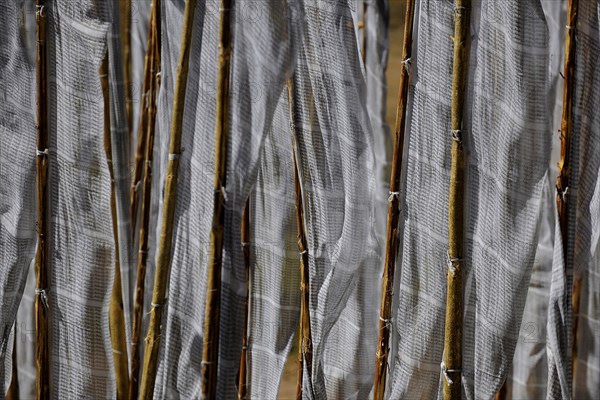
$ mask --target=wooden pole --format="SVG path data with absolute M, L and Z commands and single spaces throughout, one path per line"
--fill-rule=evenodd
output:
M 148 105 L 148 95 L 153 76 L 150 72 L 152 66 L 152 59 L 154 52 L 153 47 L 153 39 L 154 41 L 156 19 L 155 15 L 157 11 L 156 0 L 154 0 L 151 7 L 146 51 L 144 63 L 144 75 L 140 105 L 140 120 L 138 128 L 138 138 L 134 164 L 134 168 L 130 198 L 132 221 L 132 231 L 134 236 L 136 231 L 139 190 L 142 184 L 142 173 L 144 169 L 144 158 L 146 151 L 146 146 L 149 108 Z
M 448 225 L 448 267 L 447 280 L 448 284 L 446 307 L 445 337 L 443 363 L 443 396 L 445 400 L 456 400 L 461 398 L 462 338 L 463 288 L 462 269 L 463 265 L 464 211 L 464 150 L 462 140 L 463 109 L 468 66 L 468 45 L 470 22 L 470 0 L 455 0 L 455 12 L 454 55 L 453 65 L 451 119 L 452 139 L 452 155 L 450 177 Z
M 244 305 L 244 320 L 242 342 L 242 350 L 240 360 L 240 365 L 238 387 L 238 400 L 247 400 L 247 357 L 248 335 L 249 308 L 250 290 L 250 216 L 250 202 L 248 198 L 246 202 L 242 217 L 241 234 L 241 238 L 244 257 L 244 262 L 246 273 L 246 283 L 247 293 Z
M 150 28 L 147 55 L 150 65 L 143 80 L 148 80 L 148 105 L 146 131 L 144 136 L 145 148 L 144 176 L 143 181 L 141 225 L 140 229 L 136 287 L 132 329 L 131 362 L 131 382 L 129 388 L 129 400 L 137 399 L 139 392 L 140 354 L 140 342 L 143 320 L 145 281 L 148 251 L 152 182 L 152 169 L 154 145 L 154 139 L 156 116 L 156 98 L 160 84 L 160 77 L 157 73 L 160 69 L 160 0 L 154 0 L 152 6 Z
M 140 390 L 140 399 L 152 399 L 158 363 L 158 354 L 160 346 L 162 314 L 170 271 L 173 223 L 177 194 L 177 182 L 183 123 L 183 119 L 192 36 L 196 0 L 187 0 L 184 13 L 183 32 L 176 77 L 171 130 L 170 135 L 169 153 L 165 182 L 163 212 L 159 245 L 149 325 L 146 340 L 146 345 L 144 365 Z
M 119 0 L 120 25 L 121 39 L 123 44 L 122 49 L 124 68 L 124 79 L 126 102 L 126 111 L 128 119 L 128 133 L 131 144 L 132 134 L 132 125 L 133 119 L 132 115 L 133 111 L 132 103 L 131 82 L 131 24 L 132 20 L 131 15 L 131 0 Z
M 310 320 L 309 299 L 309 263 L 307 242 L 305 232 L 303 202 L 299 170 L 297 162 L 295 141 L 296 141 L 295 121 L 294 117 L 295 113 L 294 90 L 292 81 L 288 80 L 286 84 L 288 100 L 288 106 L 294 168 L 295 203 L 297 222 L 297 243 L 300 256 L 301 294 L 301 301 L 299 339 L 298 369 L 296 395 L 297 400 L 302 399 L 304 365 L 306 365 L 308 374 L 309 381 L 312 375 L 312 337 Z
M 35 271 L 36 275 L 36 294 L 35 301 L 36 323 L 36 393 L 37 399 L 48 399 L 50 394 L 49 353 L 48 342 L 48 297 L 49 283 L 47 275 L 48 262 L 47 235 L 47 229 L 48 217 L 47 212 L 49 200 L 48 185 L 48 131 L 47 100 L 46 37 L 47 31 L 46 0 L 36 0 L 36 40 L 37 62 L 36 74 L 37 94 L 37 138 L 36 161 L 37 185 L 37 242 Z
M 219 59 L 217 83 L 216 123 L 215 128 L 215 165 L 214 188 L 214 204 L 210 243 L 208 270 L 208 282 L 205 313 L 201 378 L 203 396 L 210 399 L 216 398 L 218 365 L 221 281 L 224 211 L 224 190 L 226 185 L 227 145 L 229 77 L 231 53 L 231 29 L 230 24 L 231 0 L 221 0 L 219 47 Z
M 572 117 L 575 65 L 576 55 L 575 51 L 576 43 L 575 26 L 577 21 L 578 7 L 578 0 L 568 0 L 567 7 L 567 25 L 565 41 L 564 78 L 563 103 L 561 126 L 561 153 L 558 165 L 558 173 L 556 183 L 557 192 L 556 197 L 558 217 L 563 244 L 563 252 L 565 260 L 565 267 L 568 263 L 569 249 L 569 204 L 567 200 L 567 193 L 570 182 L 571 163 L 570 156 L 572 137 Z M 578 324 L 579 301 L 581 285 L 581 277 L 575 279 L 572 291 L 573 322 L 572 331 L 572 367 L 574 376 L 578 349 L 576 340 Z
M 116 207 L 116 194 L 114 180 L 114 172 L 112 160 L 112 146 L 110 124 L 109 82 L 108 75 L 109 70 L 108 63 L 108 54 L 106 54 L 99 69 L 100 81 L 103 95 L 104 113 L 104 144 L 108 168 L 111 181 L 111 209 L 114 243 L 115 241 L 115 271 L 109 309 L 109 323 L 117 390 L 117 399 L 126 399 L 129 383 L 129 375 L 127 357 L 127 349 L 123 303 L 118 240 L 117 214 Z
M 380 400 L 384 398 L 387 375 L 387 368 L 389 352 L 389 342 L 392 330 L 391 319 L 394 279 L 398 241 L 397 240 L 397 232 L 400 214 L 399 206 L 400 200 L 399 196 L 401 176 L 402 158 L 406 125 L 406 114 L 408 99 L 408 91 L 410 78 L 408 64 L 412 55 L 412 37 L 414 17 L 415 0 L 408 0 L 406 4 L 403 52 L 403 67 L 401 71 L 394 140 L 388 208 L 386 239 L 386 251 L 382 285 L 382 293 L 380 313 L 379 335 L 376 359 L 376 371 L 374 381 L 374 400 Z

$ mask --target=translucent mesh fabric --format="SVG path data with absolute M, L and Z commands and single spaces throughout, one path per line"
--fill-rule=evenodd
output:
M 27 43 L 33 32 L 27 29 L 24 5 L 23 1 L 11 0 L 3 3 L 0 15 L 0 24 L 3 28 L 0 32 L 0 305 L 0 392 L 3 397 L 11 376 L 10 368 L 5 369 L 5 361 L 10 362 L 13 342 L 9 338 L 24 288 L 30 263 L 34 256 L 36 239 L 36 146 L 35 123 L 36 119 L 35 96 L 35 62 L 28 56 Z
M 113 269 L 107 266 L 115 265 L 114 243 L 110 202 L 110 180 L 104 148 L 103 104 L 98 69 L 106 50 L 108 11 L 105 3 L 86 1 L 76 2 L 50 2 L 45 9 L 48 14 L 48 87 L 50 154 L 49 176 L 51 215 L 49 230 L 49 305 L 51 397 L 56 398 L 88 397 L 105 398 L 114 396 L 115 388 L 112 355 L 108 319 L 108 308 L 113 279 Z
M 313 350 L 312 381 L 308 381 L 308 375 L 305 370 L 304 393 L 309 398 L 337 398 L 349 393 L 368 393 L 373 380 L 364 377 L 367 363 L 371 374 L 374 362 L 360 337 L 349 337 L 359 332 L 372 340 L 373 356 L 376 339 L 372 334 L 377 315 L 376 306 L 370 309 L 375 313 L 364 312 L 364 302 L 370 301 L 371 280 L 360 280 L 364 271 L 371 271 L 376 279 L 379 259 L 373 219 L 375 181 L 374 172 L 374 144 L 365 103 L 366 90 L 353 23 L 353 2 L 326 3 L 309 1 L 304 3 L 305 32 L 294 78 L 294 102 L 297 110 L 294 114 L 307 230 L 310 282 L 310 307 Z M 361 351 L 361 360 L 355 357 Z
M 213 195 L 214 133 L 217 55 L 217 40 L 219 28 L 218 2 L 198 3 L 196 11 L 184 118 L 183 145 L 185 149 L 180 159 L 179 178 L 168 307 L 163 326 L 163 336 L 170 339 L 163 343 L 155 396 L 159 398 L 177 395 L 186 398 L 199 396 L 206 276 Z M 221 305 L 218 397 L 233 398 L 236 393 L 237 370 L 240 354 L 246 279 L 243 264 L 240 236 L 241 211 L 257 176 L 259 159 L 264 138 L 271 126 L 274 111 L 291 64 L 291 32 L 286 3 L 267 2 L 263 3 L 237 1 L 232 14 L 234 52 L 231 66 L 230 89 L 228 159 L 226 193 Z M 161 96 L 172 97 L 173 81 L 181 36 L 183 2 L 169 2 L 164 5 L 163 68 L 163 84 Z M 159 111 L 160 125 L 168 128 L 170 121 L 169 106 Z
M 597 89 L 598 73 L 596 62 L 600 50 L 598 5 L 593 2 L 582 2 L 579 8 L 576 27 L 576 52 L 573 106 L 573 124 L 571 148 L 571 172 L 567 198 L 569 210 L 569 237 L 556 241 L 548 322 L 548 357 L 549 361 L 548 397 L 553 399 L 566 398 L 572 393 L 573 398 L 592 398 L 597 395 L 600 385 L 599 369 L 600 357 L 598 342 L 600 335 L 599 308 L 598 303 L 600 263 L 598 253 L 600 202 L 599 198 L 600 184 L 599 176 L 600 168 L 600 122 L 597 111 L 600 100 Z M 574 277 L 582 280 L 577 336 L 572 338 L 571 286 Z M 571 371 L 571 348 L 573 339 L 577 342 L 578 354 L 575 370 Z M 568 240 L 569 250 L 564 258 L 555 256 L 561 252 L 562 240 Z
M 290 350 L 299 318 L 300 304 L 300 257 L 298 253 L 294 182 L 294 169 L 287 94 L 283 92 L 274 114 L 273 125 L 266 138 L 262 152 L 258 178 L 250 199 L 251 211 L 250 235 L 251 251 L 251 298 L 249 322 L 249 398 L 266 399 L 276 398 L 282 372 Z
M 550 146 L 549 121 L 546 112 L 547 91 L 548 37 L 545 17 L 539 2 L 485 1 L 475 3 L 472 12 L 470 61 L 465 120 L 463 125 L 466 152 L 465 216 L 465 300 L 462 383 L 466 398 L 492 398 L 499 389 L 508 370 L 518 336 L 526 292 L 537 246 L 540 214 L 540 198 L 546 177 Z M 404 189 L 402 270 L 396 326 L 399 342 L 394 368 L 391 398 L 435 398 L 440 388 L 440 366 L 443 348 L 446 288 L 447 217 L 451 138 L 450 123 L 452 44 L 448 38 L 453 35 L 454 19 L 453 5 L 448 2 L 422 1 L 420 5 L 412 73 L 410 121 L 405 156 L 406 185 Z

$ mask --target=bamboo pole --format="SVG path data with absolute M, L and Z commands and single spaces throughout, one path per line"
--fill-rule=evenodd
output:
M 575 51 L 576 43 L 575 26 L 577 21 L 578 7 L 578 0 L 569 0 L 567 4 L 567 25 L 565 41 L 564 78 L 563 103 L 561 126 L 561 155 L 558 164 L 558 174 L 556 182 L 557 193 L 556 197 L 558 217 L 563 243 L 563 252 L 566 266 L 569 252 L 569 204 L 567 200 L 567 193 L 570 182 L 571 163 L 570 156 L 572 137 L 572 117 L 575 64 L 576 55 Z M 574 376 L 578 349 L 576 340 L 578 327 L 579 302 L 581 286 L 581 277 L 576 277 L 572 289 L 573 324 L 572 329 L 572 367 Z
M 114 181 L 114 172 L 112 160 L 112 146 L 110 126 L 110 113 L 108 68 L 108 55 L 105 56 L 99 70 L 99 74 L 103 97 L 104 111 L 104 144 L 111 184 L 111 210 L 114 242 L 116 247 L 115 256 L 115 271 L 109 309 L 109 323 L 116 380 L 117 394 L 117 399 L 125 399 L 127 394 L 129 382 L 129 375 L 127 357 L 127 350 L 123 304 L 118 239 L 117 217 L 116 204 L 116 195 Z
M 128 136 L 131 144 L 132 135 L 133 109 L 132 104 L 131 81 L 131 24 L 132 20 L 131 15 L 131 0 L 119 0 L 119 12 L 122 17 L 120 19 L 120 25 L 121 39 L 123 44 L 122 49 L 124 68 L 124 79 L 126 103 L 126 112 L 128 120 Z
M 389 342 L 392 328 L 391 319 L 394 281 L 397 249 L 398 245 L 397 234 L 400 214 L 399 205 L 400 201 L 399 194 L 400 188 L 402 160 L 406 122 L 406 114 L 408 99 L 408 91 L 410 79 L 408 66 L 412 53 L 412 37 L 414 17 L 415 0 L 407 0 L 406 5 L 403 50 L 403 67 L 401 71 L 396 120 L 390 182 L 390 193 L 388 205 L 386 240 L 386 251 L 382 285 L 382 292 L 380 314 L 379 335 L 376 359 L 376 371 L 374 381 L 374 400 L 380 400 L 384 399 L 387 375 L 387 368 L 389 352 Z
M 361 44 L 362 52 L 362 60 L 365 65 L 365 71 L 366 69 L 366 62 L 367 40 L 367 23 L 366 25 L 367 7 L 368 9 L 367 2 L 369 0 L 362 0 L 362 21 L 358 24 L 358 28 L 362 30 L 363 35 L 362 36 L 362 46 Z
M 456 400 L 461 398 L 462 338 L 463 294 L 462 269 L 463 260 L 464 214 L 464 150 L 462 140 L 462 131 L 463 109 L 468 66 L 468 42 L 470 23 L 470 0 L 455 0 L 455 7 L 454 59 L 453 64 L 452 89 L 451 123 L 452 135 L 452 155 L 450 177 L 449 210 L 448 217 L 448 268 L 447 279 L 448 283 L 446 309 L 444 353 L 442 367 L 444 377 L 443 382 L 443 395 L 445 400 Z
M 147 93 L 149 93 L 152 77 L 150 70 L 152 67 L 153 47 L 156 19 L 155 15 L 157 11 L 156 0 L 154 0 L 151 7 L 146 52 L 144 62 L 144 77 L 142 87 L 142 94 L 140 104 L 140 120 L 138 128 L 138 138 L 134 164 L 134 168 L 130 198 L 132 221 L 132 230 L 134 237 L 136 230 L 138 205 L 139 201 L 139 189 L 142 184 L 142 173 L 144 169 L 144 158 L 146 151 L 146 146 L 149 108 L 147 103 L 148 99 Z
M 244 257 L 244 262 L 246 274 L 246 284 L 247 292 L 244 307 L 244 320 L 242 342 L 242 350 L 240 360 L 240 365 L 238 385 L 238 400 L 247 400 L 247 357 L 248 335 L 249 308 L 250 288 L 250 203 L 249 198 L 246 202 L 242 217 L 241 234 L 241 238 Z
M 173 224 L 177 193 L 177 183 L 183 123 L 183 119 L 192 36 L 196 0 L 187 0 L 184 13 L 183 32 L 176 77 L 171 130 L 170 135 L 169 153 L 165 182 L 163 211 L 160 241 L 157 260 L 151 310 L 147 337 L 143 372 L 140 390 L 140 399 L 152 399 L 158 363 L 158 352 L 160 347 L 162 314 L 168 282 L 170 270 Z
M 227 124 L 229 84 L 229 76 L 231 53 L 231 29 L 230 24 L 231 0 L 221 0 L 219 44 L 219 59 L 217 85 L 215 142 L 214 206 L 210 242 L 208 270 L 208 283 L 205 310 L 202 367 L 201 371 L 202 393 L 204 397 L 211 399 L 216 398 L 217 383 L 219 336 L 222 256 L 224 211 L 224 189 L 226 185 L 227 145 Z
M 305 232 L 302 191 L 296 153 L 297 150 L 295 145 L 296 139 L 295 122 L 294 118 L 295 112 L 294 93 L 293 82 L 289 79 L 286 83 L 288 102 L 289 119 L 292 142 L 292 148 L 294 167 L 295 204 L 297 223 L 297 243 L 300 256 L 301 294 L 300 326 L 299 331 L 298 373 L 297 377 L 296 398 L 298 400 L 302 399 L 304 365 L 306 365 L 308 374 L 309 381 L 312 375 L 312 337 L 310 320 L 309 299 L 309 263 L 307 242 Z
M 139 392 L 140 354 L 140 342 L 143 318 L 145 281 L 148 251 L 152 183 L 152 169 L 156 115 L 156 98 L 160 84 L 160 75 L 156 73 L 160 68 L 160 0 L 154 0 L 152 6 L 150 27 L 151 31 L 151 38 L 148 43 L 150 55 L 150 66 L 147 72 L 149 76 L 148 114 L 146 130 L 144 141 L 146 142 L 142 199 L 142 211 L 139 238 L 139 245 L 136 288 L 132 328 L 131 363 L 131 382 L 129 388 L 129 399 L 133 400 L 137 399 Z
M 35 271 L 36 275 L 36 295 L 35 299 L 36 325 L 36 395 L 38 399 L 49 399 L 50 385 L 48 335 L 48 299 L 47 295 L 49 282 L 47 275 L 48 262 L 47 235 L 47 229 L 48 217 L 47 212 L 49 200 L 48 185 L 48 166 L 49 160 L 48 153 L 47 74 L 46 43 L 47 35 L 46 0 L 36 0 L 36 38 L 37 64 L 36 73 L 37 95 L 37 141 L 36 162 L 37 184 L 37 242 Z

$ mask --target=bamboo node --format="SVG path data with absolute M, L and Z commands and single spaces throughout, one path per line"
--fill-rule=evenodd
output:
M 454 381 L 451 379 L 449 374 L 454 373 L 461 373 L 462 369 L 448 369 L 443 361 L 441 363 L 441 370 L 444 376 L 448 386 L 454 385 Z
M 452 139 L 460 144 L 462 143 L 462 130 L 458 129 L 454 130 L 451 130 L 452 138 Z
M 448 252 L 447 253 L 447 266 L 451 273 L 456 275 L 457 271 L 455 264 L 458 264 L 462 262 L 462 259 L 460 258 L 451 258 Z
M 49 149 L 47 148 L 42 151 L 43 150 L 36 149 L 36 156 L 41 156 L 50 154 L 49 153 Z
M 48 295 L 47 293 L 49 289 L 45 288 L 36 288 L 35 291 L 36 296 L 40 296 L 44 309 L 47 310 L 49 309 L 48 299 Z

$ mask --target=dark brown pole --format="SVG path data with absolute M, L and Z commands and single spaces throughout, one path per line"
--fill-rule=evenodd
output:
M 406 5 L 404 39 L 403 50 L 403 68 L 401 69 L 400 84 L 398 99 L 390 184 L 390 191 L 388 207 L 385 262 L 382 283 L 382 292 L 379 329 L 379 337 L 376 358 L 376 370 L 374 382 L 374 400 L 380 400 L 384 398 L 387 374 L 387 368 L 389 352 L 389 342 L 392 328 L 391 321 L 394 279 L 398 241 L 397 240 L 397 232 L 400 214 L 399 206 L 400 200 L 399 196 L 401 176 L 402 158 L 406 125 L 406 112 L 408 100 L 408 91 L 410 79 L 408 67 L 412 53 L 412 37 L 414 17 L 415 0 L 408 0 Z
M 570 156 L 572 137 L 572 118 L 575 64 L 576 55 L 575 51 L 576 43 L 575 26 L 577 21 L 578 7 L 578 0 L 568 0 L 567 7 L 567 25 L 565 41 L 564 80 L 563 103 L 561 126 L 561 155 L 558 164 L 558 174 L 556 182 L 557 193 L 556 198 L 558 216 L 563 244 L 563 252 L 566 266 L 569 262 L 567 258 L 569 253 L 569 207 L 572 207 L 573 201 L 569 204 L 567 200 L 567 193 L 570 182 L 571 163 Z M 573 324 L 572 329 L 572 372 L 574 377 L 578 350 L 576 341 L 578 326 L 579 303 L 581 284 L 581 277 L 576 277 L 572 289 Z
M 240 365 L 238 387 L 238 400 L 247 400 L 247 357 L 248 335 L 249 310 L 250 288 L 250 218 L 250 202 L 249 198 L 246 202 L 242 217 L 241 236 L 242 245 L 246 275 L 246 284 L 247 292 L 244 307 L 244 320 L 242 342 L 242 350 L 240 360 Z
M 145 147 L 142 201 L 141 223 L 139 237 L 139 245 L 136 288 L 132 328 L 131 363 L 131 380 L 129 388 L 129 400 L 137 399 L 139 392 L 140 356 L 140 341 L 142 328 L 144 304 L 145 280 L 148 255 L 148 250 L 152 181 L 152 170 L 156 113 L 156 99 L 160 83 L 160 76 L 158 72 L 160 68 L 160 0 L 153 0 L 150 22 L 150 31 L 146 58 L 149 59 L 149 69 L 144 72 L 148 75 L 143 78 L 148 81 L 147 117 L 146 130 L 144 137 Z
M 168 283 L 171 259 L 173 224 L 177 194 L 177 185 L 179 161 L 181 150 L 183 119 L 191 45 L 196 0 L 187 0 L 184 13 L 183 32 L 176 77 L 168 160 L 165 183 L 162 221 L 152 301 L 146 346 L 140 393 L 140 399 L 152 400 L 158 364 L 158 353 L 160 348 L 162 315 Z
M 217 84 L 216 122 L 215 129 L 215 164 L 214 187 L 214 204 L 210 243 L 208 270 L 208 283 L 205 310 L 202 367 L 201 372 L 202 394 L 205 398 L 212 399 L 216 398 L 217 384 L 219 337 L 220 309 L 222 254 L 223 243 L 224 203 L 224 190 L 226 186 L 227 148 L 228 137 L 227 133 L 228 125 L 227 118 L 229 86 L 229 77 L 231 54 L 231 36 L 230 17 L 232 0 L 221 0 L 219 47 L 219 58 Z
M 35 299 L 36 321 L 36 391 L 37 399 L 48 399 L 50 383 L 48 337 L 48 283 L 47 270 L 48 266 L 47 231 L 48 218 L 47 213 L 49 199 L 48 186 L 48 132 L 47 101 L 46 44 L 47 22 L 46 14 L 47 10 L 45 0 L 37 0 L 36 9 L 37 69 L 36 73 L 37 91 L 37 141 L 36 162 L 37 184 L 37 236 L 38 240 L 36 254 L 36 295 Z
M 443 395 L 445 400 L 457 400 L 461 399 L 462 353 L 463 281 L 462 276 L 463 258 L 464 220 L 464 149 L 462 139 L 463 108 L 465 97 L 465 90 L 468 66 L 468 43 L 470 23 L 470 0 L 455 0 L 455 7 L 454 59 L 453 64 L 451 120 L 452 138 L 452 158 L 451 162 L 448 225 L 448 269 L 447 278 L 448 286 L 447 293 L 444 352 L 442 368 L 443 372 Z

